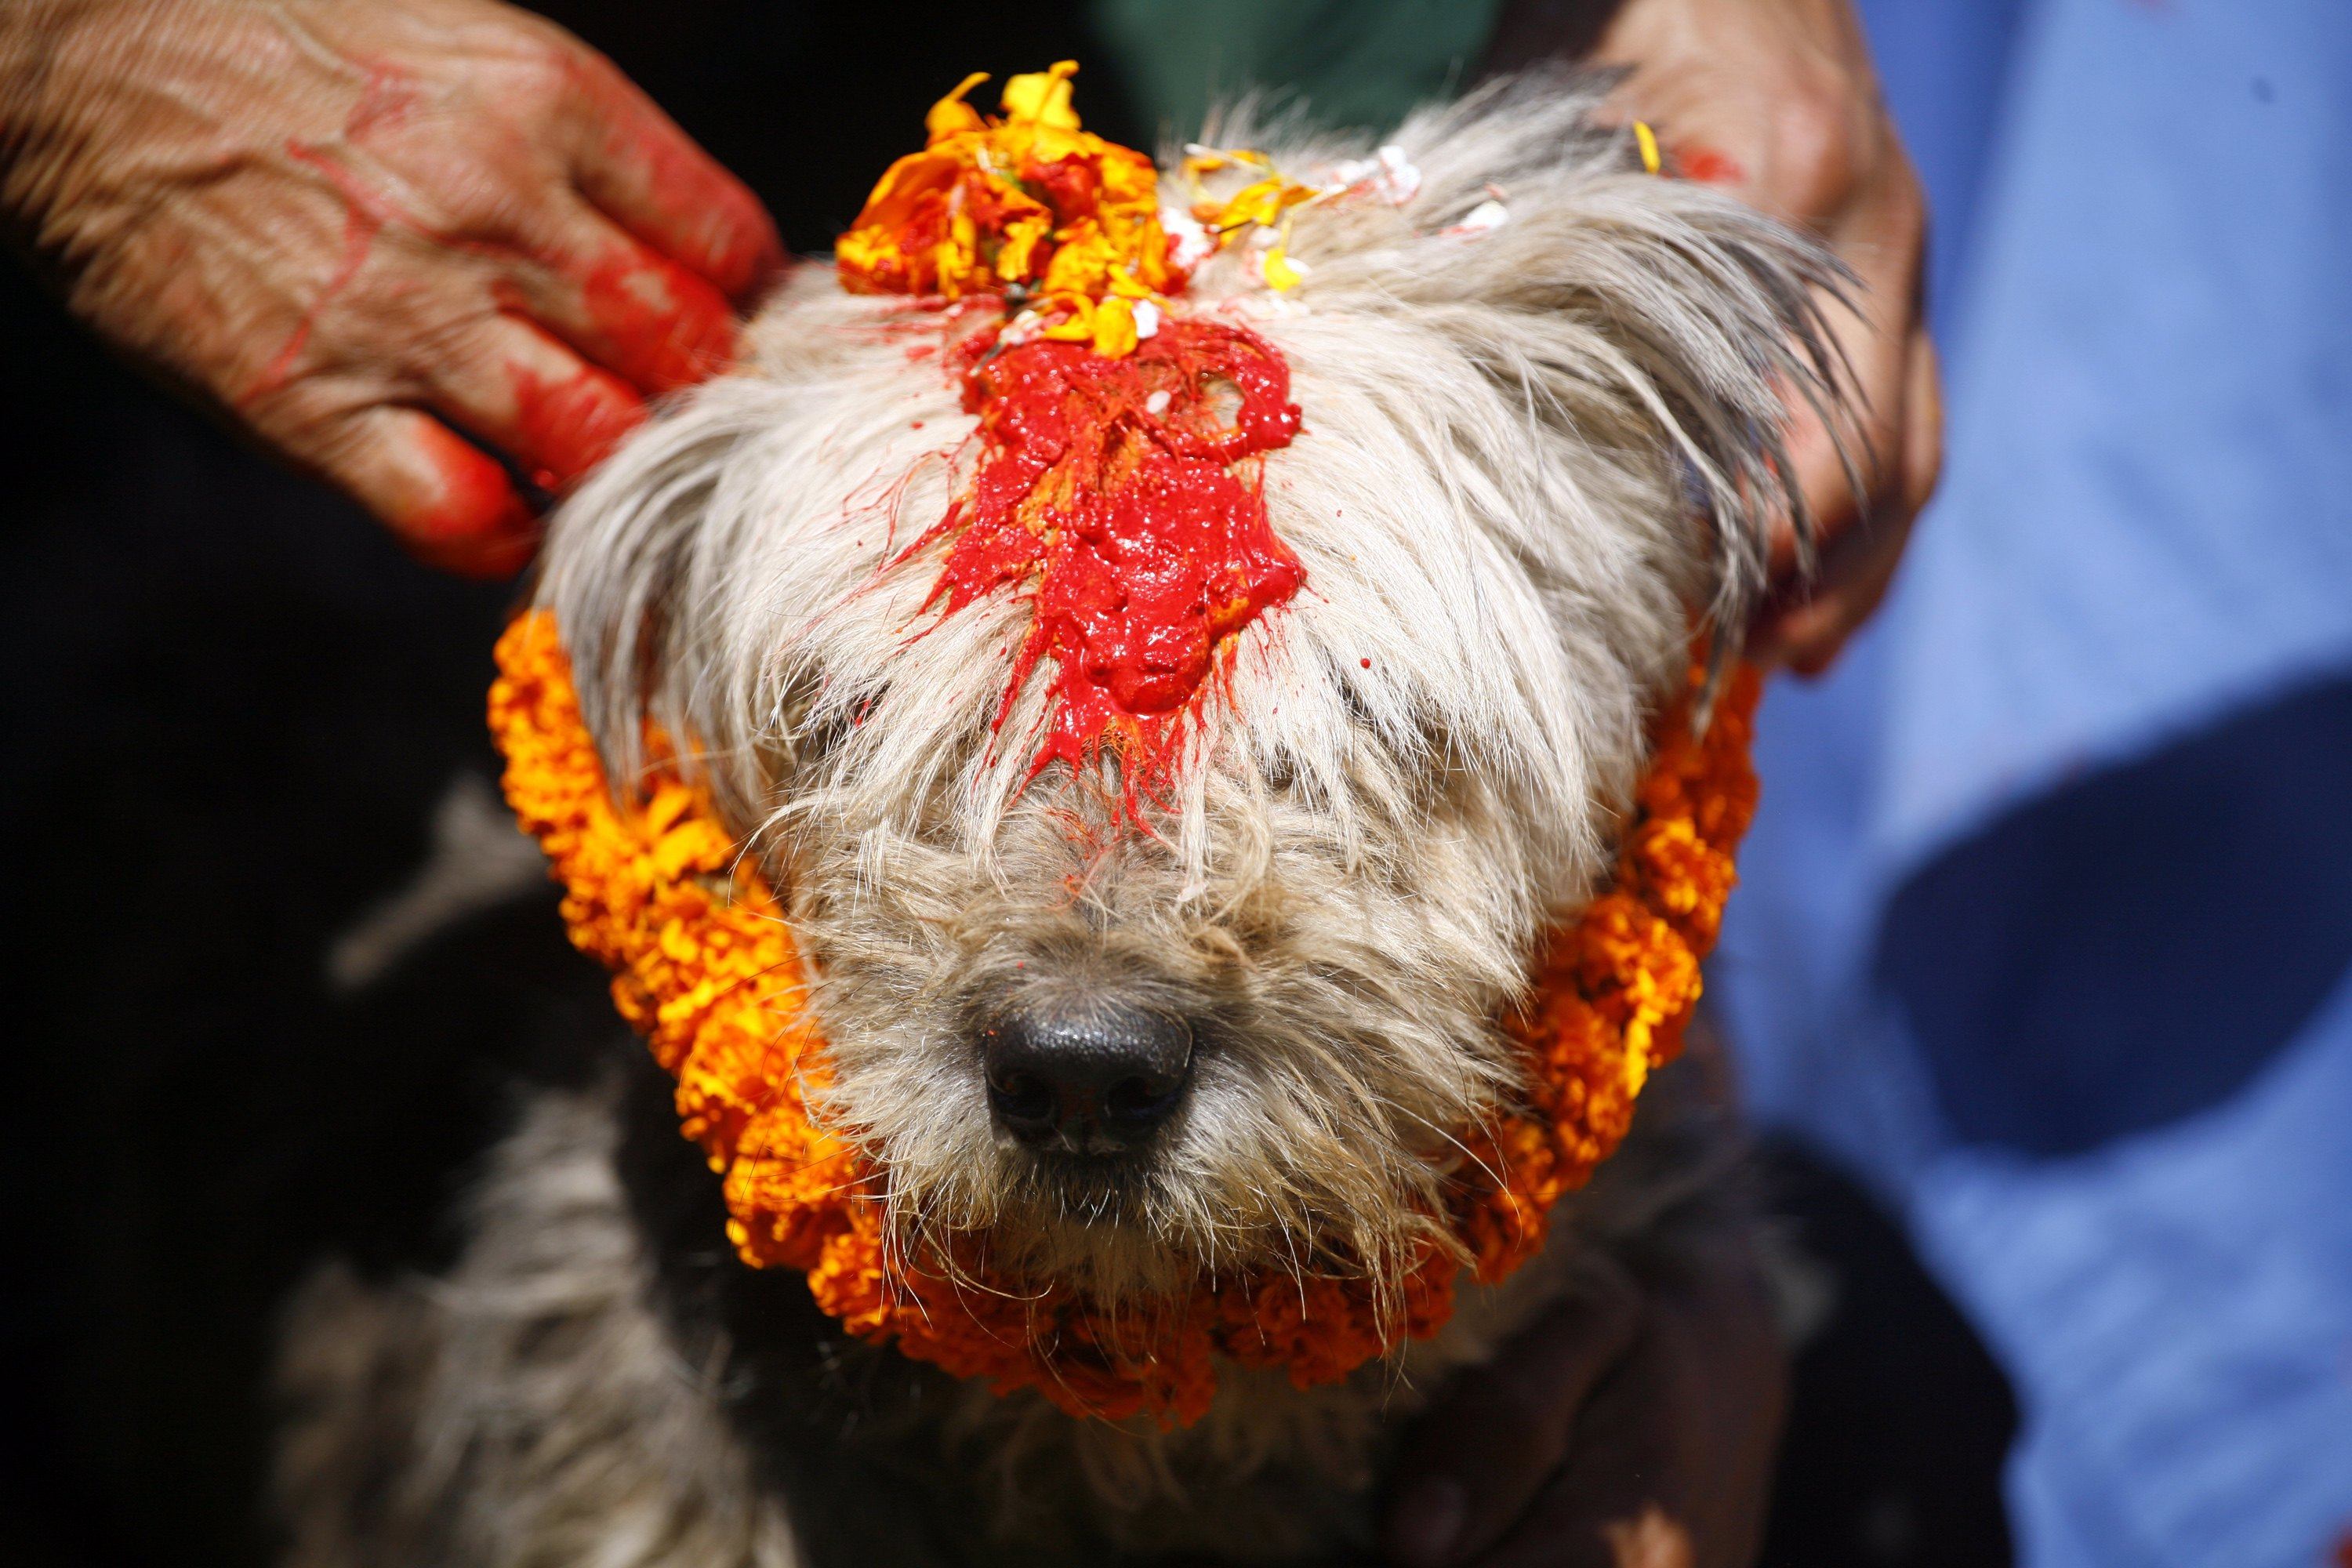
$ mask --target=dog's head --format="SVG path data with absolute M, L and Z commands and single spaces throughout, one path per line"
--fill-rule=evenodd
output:
M 1767 520 L 1787 505 L 1777 444 L 1785 395 L 1824 392 L 1808 290 L 1835 281 L 1822 255 L 1717 192 L 1643 173 L 1626 135 L 1592 127 L 1591 89 L 1548 79 L 1490 90 L 1401 129 L 1419 189 L 1292 210 L 1286 249 L 1312 270 L 1277 297 L 1247 245 L 1206 262 L 1181 308 L 1246 328 L 1286 360 L 1304 423 L 1294 439 L 1238 466 L 1304 581 L 1222 641 L 1143 789 L 1131 747 L 1037 766 L 1057 701 L 1051 663 L 1022 665 L 1037 605 L 1016 581 L 948 610 L 933 598 L 953 541 L 935 530 L 974 481 L 959 342 L 1001 311 L 846 294 L 828 269 L 803 266 L 754 323 L 745 363 L 635 438 L 566 508 L 551 536 L 542 597 L 565 632 L 588 719 L 616 781 L 635 776 L 647 721 L 692 742 L 698 773 L 788 905 L 833 1068 L 815 1112 L 872 1155 L 900 1241 L 976 1240 L 1002 1276 L 1069 1280 L 1102 1300 L 1176 1290 L 1235 1267 L 1394 1272 L 1423 1242 L 1455 1135 L 1515 1094 L 1519 1063 L 1496 1018 L 1523 992 L 1541 931 L 1594 893 L 1659 706 L 1688 668 L 1695 626 L 1731 637 L 1762 579 Z M 1277 167 L 1311 173 L 1364 153 L 1274 131 L 1256 134 Z

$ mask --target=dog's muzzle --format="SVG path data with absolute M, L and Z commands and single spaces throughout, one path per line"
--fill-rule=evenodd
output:
M 1182 1019 L 1097 998 L 1073 998 L 1066 1002 L 1028 1002 L 982 1026 L 980 1041 L 992 1113 L 998 1126 L 1032 1149 L 1094 1156 L 1128 1153 L 1143 1146 L 1177 1111 L 1191 1080 L 1193 1051 L 1192 1029 Z

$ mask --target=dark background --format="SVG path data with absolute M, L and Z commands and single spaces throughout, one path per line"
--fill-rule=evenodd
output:
M 0 631 L 0 828 L 7 848 L 14 1080 L 1 1113 L 0 1556 L 17 1563 L 173 1563 L 184 1568 L 264 1560 L 262 1367 L 274 1306 L 304 1265 L 331 1246 L 379 1270 L 431 1265 L 448 1242 L 433 1223 L 502 1120 L 514 1078 L 572 1071 L 556 1042 L 605 1014 L 600 976 L 563 947 L 551 904 L 478 919 L 383 985 L 339 1001 L 322 977 L 326 943 L 416 866 L 433 803 L 457 771 L 495 772 L 480 718 L 491 641 L 518 589 L 463 584 L 420 570 L 348 505 L 279 470 L 107 359 L 17 268 L 0 268 L 0 535 L 9 601 Z M 1999 1373 L 1853 1188 L 1792 1150 L 1771 1155 L 1772 1192 L 1830 1313 L 1804 1351 L 1768 1562 L 1800 1568 L 2005 1562 L 1995 1471 L 2013 1418 Z M 722 0 L 542 5 L 607 52 L 767 201 L 796 251 L 825 248 L 890 158 L 914 146 L 928 103 L 972 68 L 1008 72 L 1076 55 L 1090 127 L 1148 143 L 1069 7 L 908 11 Z

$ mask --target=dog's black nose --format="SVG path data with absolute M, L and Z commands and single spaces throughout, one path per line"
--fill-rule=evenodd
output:
M 1181 1019 L 1119 1005 L 1085 999 L 1062 1006 L 1028 1006 L 1007 1013 L 982 1029 L 982 1056 L 992 1110 L 1000 1125 L 1031 1145 L 1052 1145 L 1082 1154 L 1115 1152 L 1133 1147 L 1168 1120 L 1181 1100 L 1192 1069 L 1192 1044 L 1191 1028 Z

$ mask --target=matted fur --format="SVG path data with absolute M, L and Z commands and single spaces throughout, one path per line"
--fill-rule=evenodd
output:
M 1290 295 L 1268 294 L 1240 248 L 1203 267 L 1183 308 L 1231 313 L 1287 358 L 1305 429 L 1260 471 L 1270 522 L 1305 565 L 1304 591 L 1245 628 L 1185 734 L 1176 789 L 1126 824 L 1115 759 L 1030 778 L 1048 682 L 1034 677 L 995 726 L 1029 608 L 1007 593 L 945 616 L 925 608 L 944 546 L 913 549 L 968 475 L 973 426 L 943 351 L 948 319 L 899 300 L 845 296 L 825 268 L 804 266 L 759 315 L 744 363 L 639 433 L 566 505 L 551 533 L 540 600 L 555 613 L 610 776 L 635 780 L 648 720 L 698 747 L 691 762 L 788 905 L 835 1074 L 815 1110 L 876 1160 L 898 1245 L 918 1249 L 956 1231 L 1004 1278 L 1071 1279 L 1111 1301 L 1190 1289 L 1237 1268 L 1357 1271 L 1387 1289 L 1430 1225 L 1454 1133 L 1517 1092 L 1516 1053 L 1495 1020 L 1525 988 L 1534 943 L 1604 877 L 1654 716 L 1686 670 L 1695 623 L 1731 644 L 1763 582 L 1769 518 L 1801 509 L 1779 481 L 1783 395 L 1835 401 L 1811 293 L 1843 278 L 1825 253 L 1714 190 L 1642 174 L 1626 134 L 1591 126 L 1598 86 L 1547 75 L 1416 114 L 1394 134 L 1424 177 L 1405 206 L 1342 200 L 1297 210 L 1289 247 L 1312 270 Z M 615 1196 L 583 1234 L 583 1277 L 545 1254 L 569 1210 L 547 1198 L 602 1159 L 595 1109 L 575 1106 L 510 1148 L 458 1275 L 422 1305 L 321 1303 L 294 1341 L 318 1367 L 320 1327 L 403 1346 L 435 1394 L 352 1419 L 406 1446 L 436 1505 L 529 1545 L 481 1561 L 764 1563 L 775 1469 L 750 1467 L 725 1400 L 647 1376 L 665 1342 L 727 1361 L 728 1332 L 684 1310 Z M 861 1346 L 932 1397 L 915 1424 L 946 1493 L 981 1495 L 999 1530 L 970 1555 L 1126 1548 L 1278 1557 L 1365 1539 L 1370 1482 L 1399 1415 L 1574 1279 L 1584 1247 L 1621 1242 L 1712 1164 L 1677 1143 L 1679 1163 L 1621 1153 L 1534 1263 L 1500 1291 L 1469 1290 L 1445 1334 L 1311 1394 L 1227 1367 L 1210 1416 L 1187 1433 L 1070 1422 L 1032 1394 L 1002 1400 Z M 992 1127 L 975 1035 L 990 1016 L 1053 990 L 1113 997 L 1192 1024 L 1195 1082 L 1151 1152 L 1115 1177 L 1071 1176 Z M 452 1468 L 436 1458 L 505 1398 L 563 1429 L 567 1469 Z M 541 1338 L 509 1332 L 486 1279 L 524 1303 L 578 1287 L 603 1293 L 555 1366 Z M 1218 134 L 1303 175 L 1369 149 L 1290 127 L 1229 122 Z M 695 1496 L 693 1547 L 650 1547 L 635 1489 L 649 1469 Z M 605 1546 L 574 1533 L 571 1488 L 606 1467 L 614 1500 Z M 289 1463 L 306 1513 L 334 1509 L 337 1466 Z M 1448 231 L 1497 193 L 1509 221 L 1482 235 Z M 332 1376 L 294 1380 L 328 1409 Z M 821 1487 L 803 1510 L 856 1506 Z M 314 1428 L 289 1454 L 334 1449 Z

